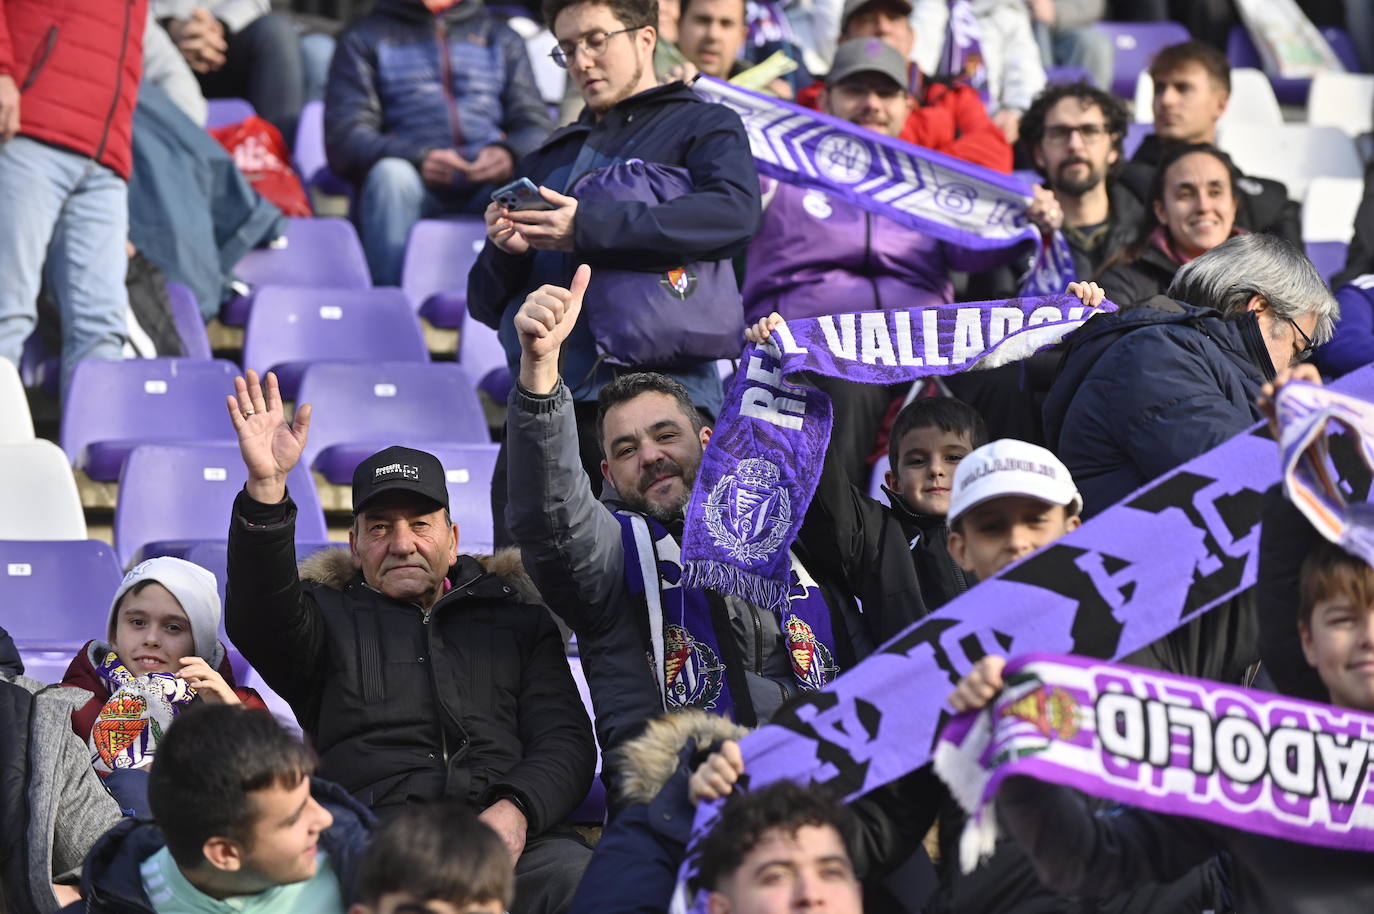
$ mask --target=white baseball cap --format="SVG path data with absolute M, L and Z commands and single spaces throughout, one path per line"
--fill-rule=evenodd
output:
M 1013 495 L 1024 496 L 1067 507 L 1071 516 L 1082 510 L 1082 499 L 1067 468 L 1050 450 L 1034 444 L 1014 439 L 999 439 L 976 449 L 960 461 L 954 477 L 948 519 L 950 523 L 973 507 L 992 499 Z

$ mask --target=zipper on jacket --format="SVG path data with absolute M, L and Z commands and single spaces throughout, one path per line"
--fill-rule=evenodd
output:
M 122 86 L 124 64 L 128 48 L 128 40 L 133 7 L 135 0 L 127 0 L 120 50 L 117 67 L 113 98 L 102 129 L 101 139 L 92 160 L 98 163 L 102 157 L 108 140 L 110 126 L 119 104 Z
M 462 142 L 458 110 L 452 84 L 452 64 L 447 39 L 448 35 L 446 25 L 442 19 L 436 17 L 436 40 L 440 63 L 442 87 L 448 110 L 450 130 L 456 150 L 462 147 Z
M 755 643 L 754 672 L 761 677 L 764 673 L 763 664 L 763 639 L 761 622 L 757 608 L 747 603 L 754 632 Z
M 35 58 L 28 74 L 19 88 L 21 93 L 30 88 L 46 64 L 49 57 L 55 46 L 59 31 L 58 25 L 53 25 L 48 28 L 41 51 Z

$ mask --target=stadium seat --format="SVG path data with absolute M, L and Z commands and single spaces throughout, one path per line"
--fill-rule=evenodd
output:
M 410 362 L 318 363 L 308 366 L 300 382 L 299 402 L 313 404 L 312 424 L 302 462 L 321 473 L 330 483 L 347 486 L 358 463 L 373 453 L 395 443 L 430 449 L 427 445 L 488 443 L 490 439 L 486 421 L 474 388 L 462 366 L 451 363 Z
M 0 359 L 0 443 L 30 441 L 34 439 L 34 428 L 26 394 L 17 367 L 7 359 Z
M 306 103 L 301 112 L 296 135 L 293 157 L 296 171 L 307 188 L 313 187 L 326 194 L 337 195 L 349 195 L 352 188 L 328 168 L 324 134 L 324 103 L 317 99 Z
M 1348 178 L 1313 177 L 1309 184 L 1303 201 L 1302 216 L 1302 237 L 1305 242 L 1349 242 L 1353 235 L 1355 218 L 1364 191 L 1364 180 Z
M 1158 22 L 1114 22 L 1104 21 L 1096 23 L 1095 28 L 1104 33 L 1112 40 L 1115 51 L 1113 80 L 1110 91 L 1122 98 L 1130 98 L 1135 87 L 1138 74 L 1147 70 L 1150 62 L 1158 50 L 1169 45 L 1188 41 L 1191 36 L 1184 26 L 1172 21 Z
M 234 501 L 248 477 L 236 443 L 197 444 L 142 445 L 130 452 L 120 475 L 119 497 L 114 516 L 113 532 L 117 557 L 124 567 L 150 557 L 167 555 L 184 558 L 195 540 L 224 541 Z M 288 475 L 288 487 L 297 508 L 296 540 L 307 542 L 328 541 L 328 530 L 315 487 L 306 465 L 300 464 Z
M 463 218 L 439 220 L 421 220 L 412 227 L 406 247 L 401 284 L 416 311 L 434 326 L 447 329 L 461 329 L 466 311 L 466 291 L 468 274 L 486 242 L 486 228 L 484 219 Z
M 1329 126 L 1339 128 L 1354 138 L 1374 130 L 1374 75 L 1355 73 L 1318 73 L 1313 79 L 1307 107 L 1307 121 L 1310 126 Z
M 1365 73 L 1350 34 L 1340 27 L 1328 26 L 1318 29 L 1349 73 Z
M 84 540 L 87 536 L 85 517 L 71 467 L 64 452 L 49 440 L 35 439 L 0 444 L 0 540 Z
M 445 469 L 451 514 L 459 529 L 460 552 L 474 554 L 490 554 L 494 548 L 494 533 L 490 497 L 492 477 L 500 446 L 495 443 L 465 445 L 441 445 L 428 449 L 438 458 Z
M 1229 32 L 1226 55 L 1233 68 L 1240 67 L 1263 69 L 1262 59 L 1248 31 L 1242 26 L 1236 26 Z M 1301 105 L 1306 104 L 1313 81 L 1310 77 L 1287 79 L 1271 73 L 1269 78 L 1276 96 L 1282 104 Z M 1353 63 L 1358 70 L 1358 60 L 1354 59 L 1353 48 L 1349 44 L 1348 35 L 1343 42 L 1340 38 L 1335 38 L 1332 30 L 1323 29 L 1322 34 L 1348 68 Z M 1342 54 L 1349 54 L 1351 59 L 1346 61 Z
M 190 289 L 180 283 L 168 282 L 167 289 L 171 306 L 171 312 L 176 329 L 183 346 L 183 355 L 188 358 L 211 359 L 212 355 L 203 317 L 196 299 Z
M 303 288 L 268 286 L 258 291 L 257 298 L 262 307 L 254 307 L 245 330 L 243 356 L 245 366 L 261 373 L 276 371 L 285 399 L 295 399 L 301 376 L 308 363 L 319 361 L 429 361 L 429 356 L 420 326 L 404 293 L 399 288 L 351 289 Z
M 496 331 L 481 323 L 469 313 L 465 315 L 459 338 L 457 358 L 479 390 L 485 391 L 496 404 L 505 403 L 513 384 L 504 348 L 501 344 Z
M 1260 69 L 1235 67 L 1231 72 L 1232 91 L 1225 110 L 1218 124 L 1218 130 L 1231 123 L 1254 125 L 1280 125 L 1284 123 L 1282 111 L 1269 79 Z M 1135 118 L 1137 122 L 1153 124 L 1153 81 L 1147 72 L 1142 72 L 1137 80 L 1135 95 Z
M 125 457 L 138 444 L 164 442 L 236 441 L 235 433 L 225 410 L 225 396 L 234 391 L 233 380 L 239 368 L 229 361 L 180 358 L 159 358 L 114 361 L 86 360 L 77 365 L 63 409 L 61 444 L 72 464 L 81 469 L 93 480 L 109 482 L 117 480 Z
M 1052 85 L 1065 85 L 1083 82 L 1095 86 L 1096 82 L 1092 75 L 1087 69 L 1076 66 L 1058 66 L 1045 68 L 1047 84 Z
M 234 267 L 234 275 L 254 289 L 267 285 L 343 289 L 367 289 L 372 285 L 363 249 L 353 225 L 345 219 L 333 218 L 289 219 L 283 243 L 249 251 Z M 220 320 L 228 326 L 245 326 L 256 295 L 251 292 L 227 301 L 220 311 Z
M 104 637 L 112 598 L 123 576 L 113 551 L 107 543 L 83 539 L 62 542 L 42 541 L 0 541 L 0 622 L 22 651 L 64 651 L 69 658 L 87 640 Z
M 216 128 L 236 124 L 257 113 L 251 103 L 245 99 L 239 98 L 216 98 L 207 100 L 207 128 Z
M 1332 276 L 1342 270 L 1345 266 L 1349 246 L 1347 242 L 1337 241 L 1315 241 L 1305 243 L 1305 252 L 1316 268 L 1323 279 L 1329 282 Z
M 1365 170 L 1352 139 L 1336 127 L 1311 127 L 1300 124 L 1254 126 L 1231 123 L 1221 125 L 1218 132 L 1218 145 L 1230 154 L 1236 165 L 1247 174 L 1281 181 L 1286 183 L 1290 199 L 1303 200 L 1308 182 L 1315 176 L 1362 178 Z
M 1136 152 L 1147 136 L 1153 135 L 1154 131 L 1153 122 L 1147 123 L 1128 123 L 1126 135 L 1123 139 L 1123 152 L 1125 157 L 1128 161 Z

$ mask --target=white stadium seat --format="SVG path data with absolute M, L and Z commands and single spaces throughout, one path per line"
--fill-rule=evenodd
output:
M 1237 166 L 1246 174 L 1285 182 L 1291 200 L 1304 200 L 1308 182 L 1315 176 L 1363 178 L 1364 168 L 1353 140 L 1338 128 L 1289 124 L 1260 126 L 1222 123 L 1218 132 L 1218 145 L 1230 154 Z
M 1353 235 L 1354 219 L 1363 195 L 1364 181 L 1356 178 L 1313 177 L 1303 198 L 1302 233 L 1304 242 L 1349 242 Z
M 86 522 L 71 466 L 62 449 L 48 440 L 34 440 L 0 444 L 0 539 L 37 540 L 83 540 L 87 538 Z

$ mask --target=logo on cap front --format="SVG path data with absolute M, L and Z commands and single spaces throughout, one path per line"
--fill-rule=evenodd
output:
M 374 473 L 374 482 L 384 478 L 395 476 L 405 479 L 417 481 L 420 479 L 420 467 L 398 463 L 394 463 L 383 467 L 375 468 Z

